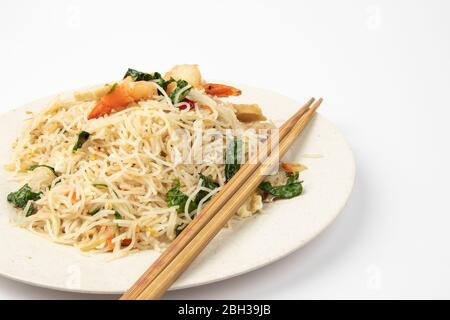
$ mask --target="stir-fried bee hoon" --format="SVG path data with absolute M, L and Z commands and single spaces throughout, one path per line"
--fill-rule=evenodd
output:
M 209 83 L 203 79 L 197 65 L 177 65 L 163 75 L 157 72 L 149 73 L 128 69 L 122 79 L 94 88 L 74 93 L 72 97 L 59 98 L 40 111 L 31 113 L 22 132 L 12 145 L 12 160 L 6 167 L 18 182 L 17 188 L 7 195 L 7 201 L 18 210 L 13 222 L 20 226 L 56 242 L 75 246 L 82 251 L 113 252 L 116 257 L 136 250 L 162 249 L 187 226 L 201 209 L 233 176 L 244 162 L 249 161 L 277 128 L 264 116 L 258 104 L 232 104 L 227 97 L 241 95 L 241 89 L 219 83 Z M 236 218 L 245 218 L 261 210 L 264 202 L 295 197 L 302 193 L 302 184 L 298 174 L 306 168 L 298 163 L 281 163 L 279 170 L 268 176 L 236 213 Z

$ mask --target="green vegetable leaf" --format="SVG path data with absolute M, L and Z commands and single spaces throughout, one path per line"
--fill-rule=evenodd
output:
M 178 236 L 187 226 L 187 224 L 182 223 L 178 225 L 177 225 L 175 229 L 175 236 Z
M 124 78 L 128 77 L 129 75 L 133 80 L 134 81 L 152 81 L 159 85 L 164 91 L 166 91 L 169 84 L 176 81 L 173 78 L 166 80 L 162 77 L 160 73 L 156 72 L 152 73 L 147 73 L 139 71 L 129 68 L 124 76 Z
M 285 184 L 292 184 L 298 182 L 299 174 L 299 172 L 295 172 L 294 174 L 290 174 L 287 180 L 287 183 Z
M 298 181 L 298 173 L 290 176 L 289 177 L 285 185 L 278 186 L 274 186 L 269 182 L 266 181 L 261 183 L 259 186 L 260 189 L 276 197 L 276 198 L 289 199 L 298 196 L 302 193 L 303 189 L 302 185 L 302 181 Z
M 115 219 L 120 219 L 118 220 L 123 219 L 123 217 L 117 210 L 113 210 L 115 211 L 114 215 Z
M 162 78 L 155 80 L 154 82 L 164 89 L 164 91 L 166 91 L 169 84 L 173 82 L 175 82 L 176 81 L 172 78 L 168 80 L 166 80 Z
M 186 205 L 186 203 L 189 197 L 180 190 L 180 183 L 181 182 L 177 181 L 174 187 L 167 192 L 167 202 L 169 207 L 179 206 L 178 207 L 176 212 L 180 213 L 184 212 Z M 197 208 L 197 204 L 195 201 L 191 201 L 189 207 L 188 211 L 190 212 L 196 209 Z
M 117 193 L 113 188 L 112 191 L 116 197 L 118 199 L 119 199 L 119 195 Z
M 99 212 L 101 209 L 101 207 L 97 208 L 93 210 L 88 212 L 89 213 L 87 214 L 92 216 Z
M 107 188 L 109 187 L 105 184 L 101 183 L 94 183 L 91 185 L 97 188 Z
M 110 93 L 114 91 L 118 85 L 118 83 L 114 83 L 109 90 L 108 93 Z
M 179 213 L 185 212 L 184 211 L 187 201 L 189 197 L 180 190 L 180 182 L 176 180 L 175 186 L 167 192 L 167 202 L 169 207 L 178 206 L 177 211 Z M 196 209 L 199 203 L 203 198 L 207 196 L 209 192 L 201 190 L 203 191 L 198 192 L 195 199 L 190 202 L 189 209 L 190 213 Z M 213 190 L 219 187 L 219 184 L 215 182 L 210 178 L 200 174 L 200 178 L 202 181 L 202 186 L 207 188 Z M 176 226 L 175 231 L 177 237 L 181 232 L 187 225 L 186 223 L 182 223 Z M 191 218 L 194 218 L 195 214 L 191 214 Z
M 26 217 L 28 217 L 34 214 L 34 207 L 32 203 L 31 203 L 26 213 L 25 214 Z
M 124 79 L 129 76 L 134 80 L 132 81 L 149 81 L 162 79 L 162 78 L 161 74 L 157 72 L 151 73 L 147 73 L 143 72 L 130 68 L 129 68 L 123 77 Z
M 213 181 L 212 179 L 201 174 L 200 173 L 200 178 L 202 181 L 202 187 L 204 187 L 213 190 L 219 187 L 219 184 Z M 209 194 L 209 192 L 202 190 L 198 192 L 198 193 L 195 200 L 197 204 L 205 197 Z
M 188 94 L 192 87 L 187 81 L 181 79 L 176 81 L 176 86 L 172 91 L 169 96 L 169 97 L 172 101 L 173 104 L 176 104 L 182 101 Z
M 27 205 L 28 201 L 37 200 L 41 198 L 42 194 L 41 192 L 37 193 L 31 191 L 31 189 L 28 185 L 28 184 L 23 185 L 18 191 L 9 193 L 7 196 L 7 201 L 11 203 L 16 207 L 23 208 Z
M 225 174 L 226 181 L 229 181 L 236 173 L 240 168 L 240 164 L 242 159 L 242 141 L 236 138 L 234 138 L 234 140 L 228 145 L 226 153 Z
M 75 145 L 74 146 L 72 151 L 75 152 L 82 147 L 82 146 L 88 139 L 90 135 L 91 134 L 85 131 L 81 131 L 79 135 L 78 134 L 78 139 Z
M 31 171 L 32 171 L 39 167 L 44 167 L 49 169 L 53 172 L 55 176 L 59 176 L 58 175 L 53 167 L 52 167 L 48 165 L 42 164 L 38 164 L 40 165 L 34 165 L 30 166 L 28 170 Z
M 56 182 L 52 182 L 53 185 L 53 187 L 60 183 L 61 183 L 62 179 L 63 178 L 59 177 L 54 180 Z M 51 184 L 49 187 L 50 189 L 52 186 Z

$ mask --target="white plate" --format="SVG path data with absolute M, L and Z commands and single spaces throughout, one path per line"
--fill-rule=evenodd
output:
M 173 286 L 172 289 L 184 288 L 208 283 L 232 277 L 261 267 L 277 260 L 291 253 L 309 241 L 328 226 L 343 208 L 351 192 L 354 180 L 355 168 L 353 156 L 348 144 L 335 126 L 318 114 L 310 124 L 288 156 L 289 160 L 299 160 L 310 168 L 300 175 L 304 181 L 304 194 L 294 199 L 279 201 L 265 206 L 263 212 L 243 221 L 234 221 L 231 229 L 224 229 Z M 17 188 L 17 184 L 11 181 L 9 174 L 3 170 L 3 165 L 9 161 L 11 144 L 23 125 L 24 110 L 37 110 L 48 104 L 52 97 L 48 97 L 31 103 L 0 117 L 0 145 L 2 149 L 0 160 L 0 243 L 2 243 L 2 252 L 0 256 L 0 274 L 13 279 L 35 285 L 69 291 L 96 293 L 123 293 L 148 268 L 158 255 L 156 251 L 143 251 L 117 260 L 107 261 L 107 255 L 81 254 L 74 248 L 53 243 L 27 231 L 13 226 L 9 222 L 9 214 L 15 212 L 6 200 L 6 195 Z M 243 92 L 242 96 L 232 99 L 244 103 L 258 102 L 266 115 L 270 118 L 279 121 L 287 119 L 299 106 L 298 102 L 270 91 L 239 85 Z M 304 157 L 308 154 L 320 155 L 320 157 Z M 326 100 L 322 108 L 326 108 Z

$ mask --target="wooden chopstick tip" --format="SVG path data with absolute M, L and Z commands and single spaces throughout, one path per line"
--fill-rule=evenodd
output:
M 311 114 L 315 112 L 319 107 L 323 101 L 323 99 L 321 96 L 311 107 L 309 110 L 310 115 Z
M 311 106 L 311 104 L 316 100 L 314 99 L 316 98 L 312 97 L 306 102 L 305 106 L 309 106 L 307 107 Z

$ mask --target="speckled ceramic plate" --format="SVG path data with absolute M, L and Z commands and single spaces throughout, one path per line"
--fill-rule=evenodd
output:
M 301 174 L 304 181 L 304 195 L 293 199 L 280 201 L 266 205 L 261 213 L 242 221 L 233 221 L 232 228 L 224 229 L 173 286 L 172 289 L 186 288 L 229 278 L 256 269 L 280 259 L 298 249 L 326 228 L 342 210 L 351 192 L 355 174 L 355 166 L 353 156 L 349 146 L 337 128 L 318 114 L 297 142 L 287 157 L 305 164 L 309 169 Z M 62 290 L 95 293 L 123 293 L 148 268 L 158 255 L 156 251 L 147 251 L 136 253 L 120 259 L 109 261 L 106 254 L 83 255 L 72 247 L 56 244 L 10 224 L 9 217 L 13 210 L 6 200 L 6 194 L 18 187 L 3 169 L 3 165 L 9 161 L 10 145 L 22 127 L 25 116 L 24 110 L 36 110 L 46 105 L 53 97 L 38 100 L 18 109 L 0 116 L 0 144 L 1 148 L 0 189 L 0 242 L 2 246 L 0 257 L 0 275 L 34 285 Z M 237 85 L 243 92 L 242 96 L 232 99 L 242 103 L 259 103 L 266 115 L 278 123 L 286 119 L 300 106 L 299 102 L 269 91 L 241 85 Z

